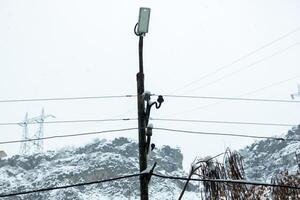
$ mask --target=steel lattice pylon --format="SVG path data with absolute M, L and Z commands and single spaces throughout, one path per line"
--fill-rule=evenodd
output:
M 50 117 L 55 118 L 55 116 L 51 115 L 45 115 L 44 109 L 42 109 L 41 115 L 37 117 L 32 118 L 28 118 L 28 113 L 26 113 L 23 123 L 18 124 L 23 127 L 22 141 L 23 140 L 29 140 L 33 139 L 34 141 L 25 141 L 21 143 L 20 150 L 20 154 L 27 155 L 34 153 L 44 152 L 43 151 L 43 140 L 35 140 L 34 139 L 39 139 L 44 137 L 44 121 L 48 118 Z M 29 131 L 28 126 L 34 124 L 38 124 L 38 127 L 35 133 L 31 134 Z

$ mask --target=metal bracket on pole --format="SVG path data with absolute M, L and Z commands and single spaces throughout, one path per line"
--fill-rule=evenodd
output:
M 149 172 L 147 182 L 148 180 L 148 185 L 150 181 L 153 174 L 155 168 L 157 164 L 157 162 L 155 162 L 152 167 L 150 171 Z
M 147 181 L 147 183 L 148 185 L 150 181 L 153 174 L 155 168 L 157 164 L 157 162 L 154 162 L 153 166 L 151 168 L 149 167 L 140 173 L 144 174 L 141 176 L 146 176 L 147 178 L 146 177 Z
M 151 99 L 152 94 L 150 92 L 146 91 L 146 93 L 145 91 L 143 95 L 144 97 L 144 101 L 146 101 L 146 111 L 145 109 L 146 126 L 148 125 L 150 116 L 151 109 L 154 104 L 157 110 L 158 109 L 159 109 L 164 101 L 164 99 L 162 95 L 159 95 L 157 99 L 157 101 L 152 102 Z
M 153 126 L 152 124 L 149 124 L 146 130 L 146 137 L 147 135 L 146 142 L 147 153 L 148 155 L 151 151 L 150 147 L 151 139 L 152 134 Z

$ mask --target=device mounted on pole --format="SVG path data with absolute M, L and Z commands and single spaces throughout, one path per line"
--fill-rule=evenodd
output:
M 141 7 L 139 13 L 139 19 L 137 24 L 136 25 L 135 30 L 134 30 L 136 35 L 139 36 L 145 36 L 146 33 L 148 33 L 149 25 L 150 15 L 151 9 L 149 8 Z

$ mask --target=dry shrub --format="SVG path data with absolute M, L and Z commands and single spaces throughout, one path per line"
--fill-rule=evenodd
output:
M 266 200 L 270 199 L 277 200 L 289 200 L 300 199 L 300 190 L 284 188 L 285 187 L 274 187 L 258 186 L 242 184 L 226 183 L 220 183 L 208 181 L 204 181 L 200 184 L 200 188 L 202 199 L 207 200 Z M 245 180 L 245 174 L 242 161 L 242 158 L 238 152 L 231 152 L 228 148 L 224 156 L 223 163 L 216 162 L 212 159 L 200 160 L 196 161 L 193 165 L 193 169 L 192 173 L 204 179 L 213 179 L 236 180 Z M 293 175 L 288 173 L 288 171 L 284 171 L 275 176 L 272 180 L 271 183 L 278 185 L 284 185 L 295 186 L 300 187 L 300 171 Z
M 300 172 L 298 171 L 294 174 L 288 174 L 290 173 L 286 170 L 282 172 L 273 177 L 271 182 L 274 184 L 279 185 L 284 185 L 295 186 L 300 187 Z M 300 190 L 294 189 L 285 188 L 281 187 L 275 187 L 271 189 L 271 195 L 273 200 L 279 200 L 300 199 Z

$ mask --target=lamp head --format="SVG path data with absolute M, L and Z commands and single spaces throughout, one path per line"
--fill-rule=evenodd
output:
M 142 7 L 141 6 L 139 13 L 138 28 L 137 32 L 141 35 L 146 35 L 144 34 L 148 33 L 149 23 L 150 17 L 150 13 L 151 9 L 150 8 Z

